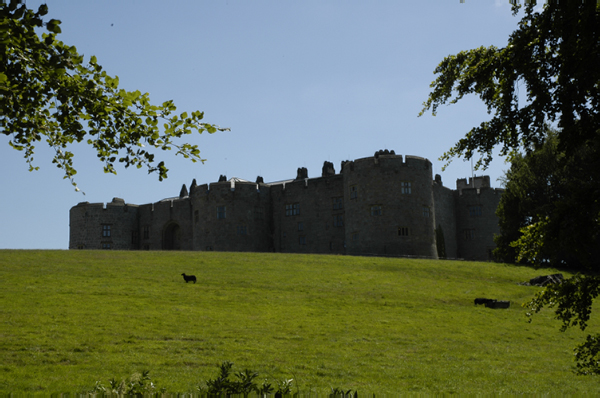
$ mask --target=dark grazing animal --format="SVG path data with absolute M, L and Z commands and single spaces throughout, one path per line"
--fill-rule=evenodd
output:
M 180 274 L 182 275 L 186 283 L 190 281 L 194 281 L 192 282 L 196 283 L 196 276 L 192 275 L 187 275 L 184 273 Z
M 490 303 L 497 301 L 494 299 L 480 298 L 476 298 L 474 301 L 475 305 L 485 304 L 486 306 L 489 302 Z

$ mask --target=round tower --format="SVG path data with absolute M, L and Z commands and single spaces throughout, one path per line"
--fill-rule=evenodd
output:
M 422 157 L 396 155 L 388 151 L 379 151 L 374 156 L 344 163 L 342 170 L 344 178 L 344 194 L 346 246 L 348 254 L 381 254 L 436 257 L 434 207 L 432 185 L 432 166 L 430 161 Z

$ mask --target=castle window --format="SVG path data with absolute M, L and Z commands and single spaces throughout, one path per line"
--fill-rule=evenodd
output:
M 306 245 L 306 237 L 304 236 L 299 236 L 299 244 L 302 245 Z
M 285 207 L 285 215 L 288 216 L 292 216 L 299 215 L 300 213 L 300 207 L 299 203 L 296 203 L 292 204 L 286 204 Z
M 226 217 L 226 206 L 217 206 L 217 219 L 225 219 Z
M 474 240 L 475 236 L 475 230 L 473 229 L 466 229 L 464 230 L 465 240 L 470 241 Z
M 199 210 L 195 210 L 194 213 L 194 219 L 195 223 L 198 223 L 199 221 Z
M 353 242 L 355 242 L 359 240 L 359 232 L 353 232 L 351 238 Z
M 304 229 L 303 223 L 302 222 L 298 222 L 298 231 L 303 231 Z
M 102 243 L 102 249 L 109 250 L 111 249 L 111 243 Z
M 102 237 L 111 237 L 111 225 L 105 224 L 103 224 L 102 227 Z
M 143 239 L 149 239 L 149 226 L 144 226 L 143 229 Z
M 382 206 L 380 205 L 373 205 L 375 206 L 371 206 L 371 216 L 381 216 L 382 214 Z
M 238 226 L 237 229 L 237 234 L 240 235 L 247 235 L 247 226 L 243 225 L 245 226 Z
M 398 230 L 398 236 L 409 236 L 409 228 L 407 227 L 399 227 Z
M 132 232 L 132 238 L 131 243 L 135 245 L 136 244 L 138 243 L 138 231 L 134 230 Z
M 423 215 L 425 218 L 429 218 L 430 216 L 430 208 L 426 206 L 423 206 L 422 211 L 423 209 Z
M 411 194 L 412 192 L 411 182 L 401 182 L 401 193 L 404 194 Z
M 334 197 L 333 199 L 332 197 L 333 206 L 333 210 L 338 210 L 343 209 L 343 197 Z
M 468 206 L 469 216 L 472 217 L 478 217 L 482 216 L 482 207 L 481 205 L 478 205 L 474 206 Z
M 358 190 L 357 185 L 354 185 L 350 186 L 350 199 L 357 199 Z
M 334 227 L 343 227 L 343 215 L 334 215 L 333 218 L 333 223 Z

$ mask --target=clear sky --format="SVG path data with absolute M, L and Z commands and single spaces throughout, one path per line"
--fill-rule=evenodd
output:
M 470 129 L 488 118 L 485 107 L 476 97 L 463 99 L 459 104 L 440 108 L 437 116 L 417 116 L 427 98 L 435 67 L 445 56 L 481 46 L 505 46 L 510 33 L 516 28 L 519 18 L 512 16 L 508 0 L 436 0 L 412 1 L 384 0 L 188 0 L 184 1 L 128 0 L 80 1 L 48 0 L 48 17 L 62 20 L 60 40 L 77 48 L 88 60 L 92 54 L 110 75 L 120 77 L 120 87 L 149 93 L 154 104 L 173 99 L 178 112 L 200 110 L 205 112 L 205 121 L 231 128 L 230 132 L 189 136 L 188 141 L 198 144 L 206 164 L 192 163 L 169 152 L 157 155 L 167 163 L 169 178 L 162 182 L 144 170 L 117 168 L 118 175 L 104 174 L 95 154 L 84 146 L 75 147 L 76 180 L 85 195 L 76 192 L 51 161 L 52 150 L 40 143 L 34 159 L 40 170 L 30 173 L 21 153 L 9 148 L 7 136 L 0 135 L 0 248 L 33 249 L 68 249 L 70 208 L 80 202 L 110 202 L 114 196 L 122 198 L 128 203 L 143 204 L 178 195 L 183 184 L 216 182 L 220 174 L 254 181 L 259 174 L 266 182 L 295 178 L 297 167 L 307 167 L 309 177 L 319 177 L 324 160 L 333 162 L 338 173 L 341 161 L 371 156 L 379 149 L 393 149 L 397 154 L 421 156 L 432 161 L 435 173 L 441 174 L 445 186 L 455 188 L 456 179 L 471 176 L 470 163 L 457 158 L 443 173 L 438 158 Z M 501 186 L 497 180 L 508 166 L 502 158 L 496 158 L 488 170 L 474 173 L 490 175 L 493 187 Z M 43 1 L 26 0 L 27 6 L 36 10 Z

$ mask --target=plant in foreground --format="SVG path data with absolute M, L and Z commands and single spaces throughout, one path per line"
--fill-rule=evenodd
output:
M 97 381 L 93 389 L 88 393 L 93 394 L 112 394 L 132 396 L 145 396 L 159 392 L 163 393 L 166 392 L 164 388 L 158 391 L 155 385 L 149 376 L 149 370 L 145 371 L 137 372 L 129 376 L 129 378 L 118 381 L 113 377 L 109 382 L 109 387 L 105 387 L 100 381 Z
M 346 391 L 345 391 L 341 388 L 337 387 L 335 388 L 331 387 L 331 392 L 329 395 L 330 398 L 358 398 L 358 394 L 355 390 L 353 393 L 351 389 Z
M 226 361 L 219 366 L 219 375 L 214 379 L 210 379 L 205 382 L 206 386 L 198 385 L 198 391 L 211 395 L 215 395 L 228 397 L 234 395 L 242 395 L 245 397 L 256 394 L 263 396 L 274 394 L 275 397 L 288 396 L 291 394 L 291 390 L 293 379 L 286 379 L 277 383 L 277 390 L 265 379 L 260 387 L 255 380 L 258 376 L 258 372 L 247 369 L 243 371 L 234 373 L 236 379 L 232 380 L 230 378 L 232 371 L 233 363 Z

